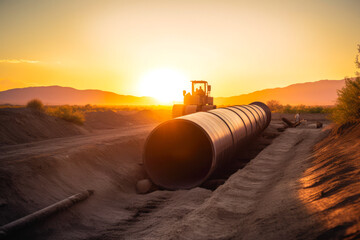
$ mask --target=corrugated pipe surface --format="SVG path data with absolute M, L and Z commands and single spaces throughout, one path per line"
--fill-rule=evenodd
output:
M 242 144 L 263 131 L 269 124 L 271 120 L 271 111 L 264 103 L 258 102 L 254 102 L 249 105 L 235 106 L 224 108 L 215 109 L 207 112 L 200 112 L 184 116 L 170 120 L 161 124 L 152 131 L 147 139 L 145 146 L 143 159 L 145 168 L 152 181 L 159 186 L 168 189 L 189 189 L 201 185 L 214 171 L 222 163 L 233 156 L 236 151 Z

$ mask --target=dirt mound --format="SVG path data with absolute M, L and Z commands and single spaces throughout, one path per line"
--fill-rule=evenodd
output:
M 91 198 L 91 204 L 82 214 L 91 213 L 91 220 L 81 220 L 83 225 L 91 225 L 88 221 L 96 221 L 93 219 L 100 219 L 105 220 L 117 216 L 108 209 L 117 206 L 128 204 L 128 194 L 135 194 L 135 185 L 138 180 L 144 178 L 144 173 L 141 167 L 141 151 L 144 140 L 144 133 L 139 134 L 135 131 L 128 136 L 118 137 L 110 135 L 106 138 L 96 135 L 91 139 L 85 135 L 62 139 L 54 139 L 45 146 L 40 145 L 44 142 L 34 143 L 33 146 L 20 148 L 15 151 L 4 152 L 10 157 L 0 159 L 0 226 L 40 209 L 81 191 L 88 189 L 95 190 L 95 194 Z M 66 220 L 56 220 L 61 228 L 70 226 L 63 222 L 74 221 L 70 224 L 79 224 L 80 213 L 69 211 L 70 217 L 65 213 Z M 39 233 L 41 235 L 48 235 L 50 230 Z M 16 159 L 10 156 L 16 154 Z M 61 147 L 55 149 L 53 145 Z M 94 208 L 99 209 L 96 214 Z M 84 229 L 85 233 L 91 229 Z M 84 144 L 76 144 L 76 141 Z M 27 239 L 34 239 L 32 236 Z M 24 154 L 19 154 L 22 150 Z M 123 130 L 114 130 L 120 132 Z
M 324 225 L 324 231 L 319 235 L 318 239 L 359 239 L 360 237 L 360 172 L 360 151 L 360 123 L 353 123 L 334 128 L 329 136 L 315 146 L 314 156 L 311 160 L 312 167 L 307 170 L 301 180 L 304 188 L 300 193 L 310 212 L 317 215 Z
M 130 126 L 138 124 L 144 124 L 155 123 L 168 120 L 172 117 L 170 111 L 164 110 L 152 110 L 130 111 L 119 111 L 117 112 L 110 110 L 106 111 L 87 112 L 85 115 L 85 127 L 92 129 L 112 129 L 126 126 Z
M 55 117 L 48 115 L 44 113 L 25 108 L 2 108 L 0 111 L 0 145 L 17 144 L 30 142 L 53 138 L 77 135 L 86 132 L 83 128 Z
M 132 125 L 131 118 L 127 116 L 124 116 L 113 111 L 109 110 L 105 111 L 103 111 L 89 112 L 85 113 L 85 127 L 92 129 L 110 129 L 128 126 Z
M 85 119 L 84 126 L 79 126 L 56 117 L 50 116 L 42 112 L 35 111 L 27 108 L 2 108 L 0 111 L 0 145 L 9 145 L 25 143 L 48 139 L 61 137 L 65 137 L 88 133 L 94 130 L 114 129 L 138 125 L 139 124 L 147 124 L 156 123 L 170 119 L 171 117 L 170 111 L 164 110 L 121 111 L 114 111 L 110 110 L 100 111 L 85 112 Z
M 350 122 L 340 125 L 341 126 L 336 126 L 333 128 L 331 133 L 334 138 L 336 138 L 341 135 L 345 134 L 349 134 L 353 129 L 354 131 L 355 137 L 359 130 L 358 130 L 360 123 L 360 121 Z
M 137 112 L 132 115 L 133 120 L 137 123 L 147 123 L 160 122 L 165 121 L 171 119 L 171 111 L 165 110 L 143 110 L 138 112 Z

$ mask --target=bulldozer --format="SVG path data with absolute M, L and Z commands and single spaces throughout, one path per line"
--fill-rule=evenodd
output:
M 209 85 L 207 81 L 201 80 L 193 80 L 189 82 L 193 83 L 192 84 L 191 93 L 183 90 L 184 102 L 183 104 L 174 104 L 172 110 L 172 117 L 174 118 L 193 113 L 201 111 L 205 112 L 216 108 L 216 105 L 213 105 L 213 97 L 210 96 L 211 89 L 211 85 Z

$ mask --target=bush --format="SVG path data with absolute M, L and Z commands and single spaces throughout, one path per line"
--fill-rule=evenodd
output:
M 272 112 L 278 112 L 282 111 L 283 106 L 281 105 L 279 101 L 275 100 L 271 100 L 267 102 L 266 101 L 266 105 L 269 107 Z
M 42 102 L 40 102 L 42 101 L 38 99 L 34 99 L 30 101 L 29 101 L 26 106 L 28 108 L 39 111 L 44 111 L 44 106 Z
M 342 89 L 338 91 L 338 97 L 334 111 L 332 113 L 331 117 L 334 122 L 341 124 L 346 124 L 344 123 L 359 121 L 360 119 L 360 77 L 352 79 L 349 78 L 345 79 L 345 85 Z
M 84 116 L 81 112 L 78 111 L 73 107 L 66 105 L 67 106 L 62 106 L 54 108 L 49 108 L 48 110 L 48 114 L 62 119 L 66 121 L 74 123 L 80 125 L 82 125 L 84 122 L 85 121 Z
M 280 101 L 275 100 L 271 100 L 266 103 L 272 112 L 283 113 L 289 113 L 293 114 L 298 113 L 331 113 L 334 107 L 330 106 L 312 106 L 300 105 L 294 106 L 287 104 L 288 105 L 283 105 L 278 102 Z

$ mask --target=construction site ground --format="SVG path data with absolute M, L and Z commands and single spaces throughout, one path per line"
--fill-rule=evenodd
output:
M 331 131 L 326 119 L 318 115 L 309 115 L 307 123 L 295 128 L 282 130 L 281 116 L 275 115 L 268 129 L 248 148 L 253 150 L 253 154 L 233 160 L 239 162 L 239 167 L 224 183 L 213 190 L 202 187 L 186 190 L 171 191 L 157 190 L 147 194 L 137 194 L 135 186 L 138 180 L 147 178 L 142 166 L 142 147 L 147 136 L 157 123 L 139 124 L 89 132 L 83 134 L 20 144 L 4 145 L 0 147 L 0 226 L 10 222 L 84 190 L 94 190 L 94 195 L 70 208 L 8 236 L 11 239 L 208 239 L 360 239 L 360 165 L 359 161 L 360 125 L 354 125 Z M 326 123 L 324 129 L 316 129 L 314 122 L 321 120 Z

